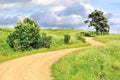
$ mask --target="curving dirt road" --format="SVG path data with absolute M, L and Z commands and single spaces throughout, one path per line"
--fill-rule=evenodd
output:
M 75 51 L 83 48 L 71 48 L 73 49 L 67 49 L 55 51 L 41 53 L 39 54 L 35 54 L 19 58 L 8 61 L 0 64 L 0 80 L 52 80 L 51 76 L 50 75 L 50 68 L 52 64 L 58 60 L 58 59 L 66 54 L 71 53 L 69 52 Z M 93 38 L 88 38 L 90 37 L 86 38 L 86 41 L 90 43 L 92 46 L 101 45 L 103 44 L 99 42 L 93 40 Z M 86 47 L 82 47 L 84 48 Z

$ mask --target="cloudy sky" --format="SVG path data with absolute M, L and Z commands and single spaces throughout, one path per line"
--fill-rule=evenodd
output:
M 120 33 L 120 0 L 0 0 L 0 26 L 3 27 L 14 27 L 15 23 L 19 20 L 24 18 L 24 17 L 28 16 L 36 20 L 37 20 L 38 24 L 43 28 L 65 28 L 63 27 L 70 28 L 85 29 L 89 29 L 85 23 L 84 25 L 84 20 L 87 19 L 87 15 L 91 12 L 96 9 L 101 10 L 103 11 L 105 15 L 108 19 L 109 20 L 109 24 L 111 27 L 111 33 Z

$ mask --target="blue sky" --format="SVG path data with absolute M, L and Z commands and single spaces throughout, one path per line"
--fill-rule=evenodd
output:
M 91 0 L 90 4 L 93 5 L 91 6 L 97 9 L 103 10 L 110 13 L 110 12 L 116 14 L 116 13 L 120 13 L 120 0 Z
M 84 24 L 84 20 L 87 19 L 87 15 L 96 9 L 101 10 L 103 11 L 105 16 L 107 17 L 109 21 L 109 25 L 111 26 L 111 33 L 120 33 L 120 0 L 0 0 L 0 26 L 3 27 L 14 27 L 17 21 L 21 20 L 25 17 L 28 16 L 36 20 L 37 20 L 38 24 L 43 28 L 62 28 L 66 27 L 69 28 L 86 29 L 94 29 L 92 28 L 88 28 L 86 24 Z

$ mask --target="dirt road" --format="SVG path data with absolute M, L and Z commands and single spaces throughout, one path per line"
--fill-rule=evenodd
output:
M 71 49 L 67 49 L 55 51 L 41 53 L 39 54 L 35 54 L 19 58 L 8 61 L 0 64 L 0 80 L 52 80 L 51 76 L 50 75 L 50 68 L 53 63 L 57 61 L 60 57 L 64 56 L 64 55 L 76 50 L 83 49 L 81 48 L 73 48 Z M 98 42 L 93 40 L 93 38 L 86 38 L 86 41 L 90 43 L 92 46 L 96 45 L 100 45 L 103 43 Z

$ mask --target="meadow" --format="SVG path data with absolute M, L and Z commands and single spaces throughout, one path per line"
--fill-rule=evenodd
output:
M 51 69 L 52 69 L 52 75 L 54 78 L 54 80 L 119 80 L 120 78 L 120 35 L 118 34 L 116 35 L 115 34 L 111 35 L 97 36 L 96 35 L 95 40 L 97 40 L 105 43 L 105 45 L 99 46 L 90 47 L 85 49 L 82 49 L 78 51 L 72 52 L 72 53 L 65 56 L 59 60 L 54 64 L 53 65 Z
M 51 48 L 46 48 L 34 49 L 30 51 L 19 52 L 15 52 L 11 47 L 10 48 L 7 42 L 7 38 L 10 33 L 14 31 L 14 29 L 12 28 L 0 28 L 0 62 L 1 62 L 15 58 L 24 56 L 32 54 L 44 52 L 56 50 L 68 48 L 81 47 L 90 45 L 88 44 L 90 43 L 86 43 L 76 39 L 75 35 L 80 32 L 84 30 L 67 29 L 52 29 L 54 30 L 50 29 L 42 29 L 41 28 L 40 33 L 44 33 L 43 32 L 47 34 L 48 35 L 52 36 L 53 40 L 52 41 Z M 64 44 L 64 36 L 65 34 L 69 34 L 71 36 L 70 43 L 68 44 Z
M 113 34 L 109 35 L 99 36 L 94 37 L 94 41 L 95 40 L 105 43 L 110 42 L 114 40 L 120 40 L 120 34 Z

